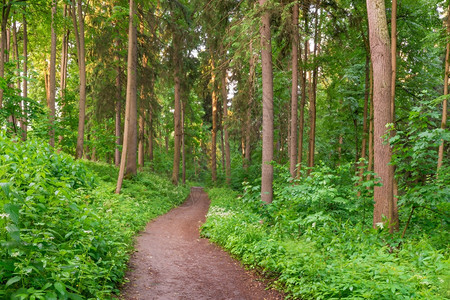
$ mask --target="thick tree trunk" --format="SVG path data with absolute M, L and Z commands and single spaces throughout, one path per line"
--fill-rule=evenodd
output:
M 51 52 L 50 61 L 49 84 L 49 93 L 48 104 L 50 112 L 50 125 L 49 136 L 50 140 L 49 143 L 52 148 L 55 144 L 55 139 L 54 134 L 55 136 L 54 126 L 56 111 L 55 101 L 56 95 L 56 41 L 55 22 L 57 6 L 57 0 L 52 0 L 51 30 Z
M 211 56 L 211 68 L 212 66 L 211 75 L 212 98 L 212 128 L 211 151 L 211 165 L 212 181 L 216 183 L 217 177 L 216 152 L 217 130 L 217 96 L 215 88 L 215 69 L 214 60 Z
M 134 24 L 135 11 L 136 11 L 134 0 L 130 0 L 129 5 L 130 9 L 129 18 L 128 55 L 127 70 L 127 91 L 126 98 L 125 119 L 123 145 L 121 161 L 117 185 L 116 189 L 116 193 L 120 193 L 124 176 L 130 174 L 136 174 L 136 137 L 136 117 L 137 113 L 136 108 L 136 99 L 137 89 L 136 85 L 137 69 L 137 35 L 136 24 Z M 135 156 L 127 154 L 129 152 L 133 152 Z
M 23 87 L 22 93 L 25 100 L 28 96 L 28 87 L 27 83 L 28 70 L 27 72 L 28 64 L 28 48 L 27 50 L 28 44 L 27 21 L 25 15 L 24 13 L 23 18 L 23 55 L 24 59 L 23 72 Z M 22 134 L 22 140 L 26 141 L 27 137 L 27 102 L 28 101 L 24 100 L 22 105 L 23 113 L 23 117 L 21 122 Z
M 121 76 L 120 59 L 117 53 L 116 58 L 117 67 L 116 65 L 116 79 L 115 83 L 116 87 L 116 93 L 115 116 L 115 134 L 116 138 L 115 157 L 114 161 L 116 166 L 120 166 L 120 160 L 121 156 L 119 148 L 122 142 L 121 135 L 121 113 L 122 91 Z M 116 41 L 116 46 L 119 47 L 119 43 L 120 42 Z
M 449 65 L 450 47 L 450 43 L 448 42 L 447 41 L 446 49 L 444 77 L 444 95 L 448 95 L 448 90 L 449 70 Z M 441 140 L 438 151 L 438 159 L 437 170 L 439 171 L 443 163 L 444 153 L 444 140 Z M 442 112 L 441 129 L 445 129 L 446 128 L 447 118 L 447 99 L 444 99 L 442 106 Z M 450 7 L 449 5 L 447 16 L 447 35 L 449 35 L 450 33 Z
M 274 127 L 273 120 L 273 79 L 271 42 L 270 19 L 270 15 L 269 11 L 264 11 L 262 15 L 262 23 L 260 28 L 261 40 L 261 52 L 262 74 L 262 96 L 263 112 L 262 135 L 262 165 L 261 188 L 261 198 L 264 203 L 271 203 L 273 198 L 273 164 L 272 166 L 273 156 Z M 260 6 L 264 7 L 267 0 L 259 0 Z
M 180 40 L 177 36 L 177 33 L 174 33 L 174 63 L 174 80 L 175 84 L 174 91 L 174 157 L 173 161 L 172 184 L 177 185 L 179 180 L 180 158 L 181 138 L 182 134 L 181 121 L 181 108 L 180 93 L 181 85 L 180 78 L 181 74 L 180 63 L 180 57 L 179 44 Z M 166 144 L 167 146 L 167 139 Z
M 76 151 L 76 158 L 78 159 L 82 158 L 83 154 L 84 139 L 85 121 L 86 88 L 86 79 L 85 56 L 84 21 L 82 10 L 82 1 L 78 0 L 77 5 L 78 14 L 79 22 L 79 33 L 76 19 L 75 6 L 72 7 L 72 12 L 74 24 L 74 30 L 76 37 L 78 53 L 79 75 L 80 85 L 79 114 L 78 131 Z
M 224 137 L 225 159 L 225 165 L 226 181 L 229 186 L 231 182 L 231 163 L 230 146 L 229 142 L 228 121 L 228 103 L 226 83 L 227 71 L 224 67 L 222 74 L 222 79 L 221 77 L 222 84 L 221 88 L 223 105 L 223 126 Z
M 295 2 L 293 7 L 292 20 L 293 24 L 292 41 L 292 78 L 291 95 L 290 136 L 290 148 L 289 146 L 290 154 L 290 174 L 293 179 L 296 175 L 297 153 L 297 133 L 298 101 L 298 45 L 299 41 L 298 26 L 298 19 L 299 9 L 298 2 Z
M 374 78 L 374 93 L 373 97 L 374 107 L 374 169 L 381 181 L 382 186 L 375 186 L 374 191 L 374 199 L 375 203 L 374 208 L 373 227 L 376 228 L 380 223 L 383 224 L 387 221 L 391 230 L 399 221 L 394 219 L 393 183 L 393 170 L 389 164 L 391 160 L 391 146 L 383 141 L 387 131 L 385 125 L 391 122 L 391 88 L 392 68 L 389 37 L 387 25 L 384 0 L 367 0 L 367 6 L 369 25 L 369 36 Z

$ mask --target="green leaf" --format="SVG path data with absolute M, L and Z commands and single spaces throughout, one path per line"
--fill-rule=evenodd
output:
M 3 191 L 5 194 L 7 199 L 9 198 L 10 190 L 10 183 L 6 182 L 0 182 L 0 186 Z
M 66 293 L 66 289 L 63 283 L 59 282 L 56 282 L 54 285 L 55 289 L 59 292 L 60 292 L 60 294 L 64 296 Z
M 21 280 L 21 277 L 20 276 L 16 276 L 11 278 L 7 281 L 7 282 L 5 286 L 6 287 L 7 287 Z
M 8 203 L 4 205 L 4 211 L 7 213 L 14 224 L 18 224 L 19 220 L 19 212 L 20 206 L 16 204 Z
M 11 224 L 7 226 L 6 225 L 6 229 L 12 239 L 18 242 L 20 241 L 20 233 L 19 229 L 16 225 L 12 224 Z

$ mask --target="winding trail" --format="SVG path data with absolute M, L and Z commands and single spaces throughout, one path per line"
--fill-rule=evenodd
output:
M 192 188 L 190 195 L 183 205 L 149 223 L 146 228 L 137 239 L 136 251 L 132 256 L 129 263 L 130 269 L 126 276 L 130 280 L 122 289 L 122 299 L 133 300 L 162 299 L 198 299 L 283 299 L 282 295 L 273 290 L 265 290 L 264 284 L 253 273 L 243 269 L 239 263 L 218 247 L 199 237 L 199 227 L 204 221 L 210 202 L 207 195 L 202 188 Z

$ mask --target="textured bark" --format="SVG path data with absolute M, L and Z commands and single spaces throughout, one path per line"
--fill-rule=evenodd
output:
M 217 131 L 217 96 L 215 88 L 215 71 L 214 60 L 211 56 L 211 76 L 212 98 L 212 126 L 211 149 L 211 166 L 212 180 L 214 183 L 217 179 L 216 151 Z
M 23 18 L 23 55 L 24 59 L 23 72 L 23 76 L 22 93 L 24 98 L 27 98 L 28 94 L 28 87 L 27 83 L 28 70 L 27 72 L 28 66 L 28 40 L 27 25 L 27 21 L 24 13 Z M 27 138 L 27 104 L 26 100 L 24 100 L 22 105 L 23 113 L 23 117 L 21 122 L 22 134 L 22 140 L 26 140 Z
M 116 189 L 116 193 L 120 193 L 124 176 L 128 174 L 136 174 L 136 113 L 137 115 L 136 106 L 136 98 L 137 90 L 136 86 L 137 68 L 137 37 L 136 26 L 134 23 L 134 18 L 136 9 L 134 0 L 130 0 L 129 3 L 130 8 L 129 19 L 128 50 L 127 75 L 127 88 L 126 99 L 125 118 L 124 133 L 122 154 L 117 185 Z M 133 155 L 128 155 L 128 152 L 134 152 L 134 161 L 130 161 L 133 157 Z
M 148 112 L 147 111 L 149 121 L 148 122 L 148 149 L 149 161 L 153 161 L 153 137 L 154 133 L 153 124 L 153 113 L 152 106 L 150 103 L 149 107 Z
M 295 2 L 293 7 L 292 20 L 293 24 L 292 41 L 292 79 L 291 94 L 290 135 L 290 145 L 289 149 L 290 153 L 289 155 L 290 161 L 290 174 L 293 179 L 296 175 L 297 153 L 297 129 L 298 107 L 298 45 L 299 41 L 298 26 L 298 19 L 299 9 L 298 2 Z
M 7 60 L 5 51 L 7 47 L 7 23 L 9 16 L 11 5 L 9 1 L 6 5 L 3 0 L 2 13 L 1 31 L 0 50 L 0 77 L 4 77 L 4 65 Z M 3 89 L 0 89 L 0 108 L 2 108 L 3 102 L 3 93 L 4 93 Z
M 444 95 L 448 95 L 448 91 L 449 69 L 449 63 L 450 47 L 450 43 L 448 42 L 446 46 L 445 68 L 444 77 Z M 439 171 L 443 163 L 444 153 L 444 140 L 441 140 L 438 151 L 438 159 L 437 170 Z M 446 128 L 447 118 L 447 99 L 444 99 L 442 106 L 442 112 L 441 129 L 445 129 Z M 447 35 L 449 35 L 450 33 L 450 7 L 449 5 L 447 16 Z
M 397 0 L 392 0 L 391 21 L 391 60 L 392 64 L 391 93 L 391 123 L 395 124 L 395 104 L 396 84 L 397 62 Z M 392 168 L 393 184 L 393 210 L 394 220 L 398 220 L 397 198 L 398 192 L 398 188 L 397 183 L 395 177 L 395 166 L 391 165 L 389 166 Z M 397 231 L 399 228 L 399 222 L 393 224 L 393 229 Z M 395 136 L 395 130 L 391 132 L 391 136 Z
M 221 89 L 223 105 L 223 129 L 224 135 L 225 161 L 225 165 L 226 181 L 229 186 L 231 182 L 231 163 L 230 146 L 229 142 L 228 121 L 228 106 L 227 91 L 226 84 L 227 70 L 224 68 L 222 72 L 222 79 L 221 77 L 222 84 Z
M 79 70 L 80 89 L 79 91 L 80 95 L 79 102 L 79 115 L 78 130 L 76 152 L 76 158 L 78 159 L 82 158 L 83 154 L 84 139 L 85 121 L 85 114 L 86 92 L 86 79 L 85 56 L 85 50 L 84 27 L 84 19 L 82 11 L 82 1 L 78 0 L 77 5 L 78 17 L 79 29 L 79 33 L 76 17 L 75 8 L 76 7 L 72 6 L 72 15 L 74 26 L 74 31 L 76 36 Z
M 398 222 L 394 217 L 393 184 L 393 170 L 389 165 L 391 158 L 391 147 L 383 141 L 387 131 L 385 125 L 391 122 L 391 88 L 392 68 L 389 37 L 386 18 L 384 0 L 367 0 L 367 6 L 369 25 L 369 36 L 373 69 L 374 85 L 373 99 L 374 105 L 374 169 L 381 181 L 382 186 L 374 186 L 374 199 L 375 203 L 374 207 L 373 224 L 375 229 L 379 223 L 385 223 L 384 217 L 386 218 L 391 229 Z
M 53 0 L 52 3 L 51 26 L 51 52 L 50 61 L 49 84 L 49 92 L 48 105 L 50 114 L 49 119 L 50 120 L 49 137 L 50 138 L 49 143 L 52 148 L 55 144 L 55 139 L 54 135 L 55 133 L 54 128 L 54 124 L 56 112 L 55 104 L 56 92 L 56 42 L 55 21 L 57 5 L 57 1 Z
M 273 81 L 272 56 L 270 22 L 270 12 L 264 11 L 261 18 L 262 23 L 260 28 L 261 42 L 261 53 L 262 75 L 262 97 L 263 111 L 262 134 L 262 165 L 261 188 L 261 198 L 264 203 L 271 203 L 273 198 L 273 166 L 271 163 L 273 160 L 274 123 L 273 125 Z M 264 6 L 267 0 L 259 0 L 260 6 Z
M 185 135 L 185 113 L 186 101 L 182 101 L 181 121 L 182 127 L 182 173 L 182 183 L 185 184 L 186 182 L 186 158 Z
M 172 183 L 177 186 L 179 179 L 179 174 L 180 164 L 181 140 L 182 131 L 181 124 L 181 108 L 180 93 L 181 85 L 180 78 L 181 74 L 180 63 L 180 55 L 179 44 L 180 40 L 176 33 L 174 33 L 174 58 L 174 80 L 175 84 L 174 91 L 174 157 L 173 162 Z M 166 146 L 168 141 L 166 139 Z

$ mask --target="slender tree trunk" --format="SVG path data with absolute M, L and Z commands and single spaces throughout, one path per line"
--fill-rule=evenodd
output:
M 293 19 L 292 48 L 292 76 L 291 99 L 291 106 L 290 139 L 290 173 L 292 178 L 296 177 L 297 151 L 297 133 L 298 101 L 298 46 L 299 42 L 298 27 L 298 22 L 299 6 L 296 0 L 293 9 L 292 17 Z
M 225 67 L 222 72 L 222 84 L 221 88 L 223 103 L 223 124 L 225 155 L 225 165 L 226 181 L 229 186 L 231 182 L 231 163 L 230 146 L 229 142 L 228 121 L 228 103 L 226 83 L 227 71 Z
M 397 0 L 392 0 L 391 21 L 391 58 L 392 64 L 391 93 L 391 123 L 395 124 L 395 104 L 396 84 L 397 62 Z M 397 201 L 398 189 L 397 182 L 395 178 L 395 169 L 396 169 L 394 165 L 390 165 L 390 168 L 392 168 L 393 184 L 393 210 L 394 220 L 398 220 L 398 214 Z M 399 227 L 399 222 L 393 224 L 393 229 L 398 231 Z M 395 136 L 395 130 L 391 132 L 391 136 Z
M 250 60 L 249 64 L 250 69 L 249 78 L 249 98 L 248 104 L 246 108 L 245 123 L 245 127 L 242 129 L 245 133 L 245 137 L 243 145 L 244 159 L 244 164 L 243 168 L 247 170 L 251 159 L 251 122 L 252 124 L 251 116 L 252 108 L 254 101 L 253 96 L 254 98 L 254 90 L 255 68 L 255 58 L 253 52 L 252 40 L 250 43 L 249 49 L 250 55 Z
M 68 53 L 68 47 L 69 35 L 70 31 L 67 29 L 65 25 L 64 26 L 64 30 L 62 40 L 61 60 L 60 79 L 60 94 L 61 98 L 63 98 L 65 94 L 66 84 L 67 73 Z M 68 7 L 65 3 L 63 13 L 63 17 L 65 18 L 67 17 L 67 13 Z
M 449 70 L 449 63 L 450 47 L 450 43 L 448 42 L 447 41 L 446 50 L 445 64 L 444 81 L 444 95 L 448 95 L 448 90 Z M 444 141 L 442 138 L 438 151 L 438 158 L 437 170 L 438 172 L 443 163 L 444 153 Z M 442 112 L 441 129 L 445 129 L 446 128 L 447 118 L 447 99 L 444 99 L 442 107 Z M 448 9 L 447 20 L 447 35 L 449 35 L 450 33 L 450 5 Z
M 11 3 L 9 2 L 6 4 L 4 0 L 3 0 L 2 11 L 1 33 L 0 50 L 0 77 L 4 78 L 4 66 L 6 59 L 6 53 L 5 51 L 7 47 L 7 24 L 9 16 L 10 9 L 11 7 Z M 3 89 L 0 89 L 0 108 L 2 108 L 3 102 L 3 93 L 4 93 Z
M 186 158 L 185 135 L 185 115 L 186 101 L 182 101 L 181 121 L 182 127 L 182 173 L 182 183 L 185 184 L 186 182 Z
M 382 186 L 375 186 L 374 191 L 374 213 L 373 224 L 374 228 L 386 221 L 382 218 L 387 218 L 391 230 L 398 221 L 394 217 L 393 184 L 393 178 L 392 169 L 389 165 L 391 158 L 391 148 L 389 144 L 384 143 L 384 137 L 387 133 L 385 125 L 392 122 L 391 115 L 391 88 L 392 68 L 389 37 L 387 25 L 384 0 L 367 0 L 367 6 L 369 25 L 369 36 L 374 78 L 374 93 L 373 97 L 374 107 L 374 168 L 381 181 Z
M 28 73 L 27 69 L 28 57 L 28 52 L 27 50 L 28 44 L 27 21 L 24 13 L 23 16 L 23 54 L 24 58 L 23 73 L 23 88 L 22 92 L 24 98 L 22 106 L 23 112 L 23 117 L 21 122 L 22 134 L 22 139 L 24 142 L 27 138 L 27 103 L 26 99 L 28 96 L 28 90 L 27 79 Z M 1 103 L 0 106 L 1 108 Z
M 262 75 L 262 101 L 263 105 L 262 142 L 262 165 L 261 188 L 261 198 L 264 203 L 271 203 L 273 198 L 273 167 L 272 163 L 273 159 L 274 126 L 273 121 L 273 81 L 272 58 L 271 36 L 270 25 L 270 15 L 269 11 L 264 11 L 262 15 L 262 23 L 260 28 L 261 40 L 261 53 Z M 260 6 L 264 7 L 267 0 L 259 0 Z
M 217 177 L 216 153 L 217 129 L 217 96 L 215 88 L 215 69 L 214 60 L 212 56 L 211 57 L 211 63 L 212 71 L 211 75 L 212 97 L 212 129 L 211 152 L 211 165 L 212 181 L 216 183 Z
M 366 57 L 365 72 L 365 95 L 364 99 L 363 122 L 363 131 L 362 144 L 360 158 L 365 160 L 366 159 L 368 130 L 367 118 L 368 118 L 369 97 L 370 93 L 370 57 L 368 53 Z M 359 183 L 360 185 L 363 179 L 364 167 L 365 162 L 361 161 L 359 164 Z M 360 196 L 360 192 L 358 192 L 358 197 Z
M 120 165 L 120 160 L 121 156 L 119 148 L 122 142 L 121 135 L 121 115 L 122 89 L 121 76 L 120 59 L 119 54 L 116 54 L 116 64 L 117 62 L 116 71 L 116 79 L 115 83 L 116 87 L 116 93 L 115 116 L 115 134 L 116 138 L 115 157 L 115 165 L 118 166 Z M 117 48 L 119 48 L 119 41 L 116 41 Z
M 373 94 L 373 66 L 371 62 L 369 71 L 370 73 L 369 78 L 370 76 L 369 95 L 370 102 L 369 109 L 370 107 L 369 118 L 369 127 L 368 148 L 368 164 L 367 168 L 369 172 L 374 170 L 373 169 L 374 147 L 373 141 L 374 141 L 373 137 L 374 133 L 374 115 Z M 370 180 L 371 176 L 369 174 L 366 179 L 366 180 Z
M 144 85 L 142 85 L 141 88 L 141 96 L 140 106 L 139 127 L 139 135 L 138 156 L 138 163 L 141 171 L 144 165 L 144 155 L 145 133 L 145 108 L 144 101 L 145 103 Z M 147 58 L 145 54 L 144 53 L 143 60 L 143 69 L 147 68 Z
M 50 112 L 50 128 L 49 133 L 50 137 L 50 141 L 49 143 L 52 148 L 55 144 L 55 139 L 54 134 L 55 136 L 54 126 L 56 111 L 55 101 L 56 95 L 56 41 L 55 22 L 57 6 L 57 0 L 52 0 L 52 6 L 51 29 L 51 52 L 50 61 L 49 84 L 49 95 L 48 104 Z
M 148 113 L 149 122 L 148 131 L 148 141 L 149 161 L 153 161 L 153 137 L 154 133 L 153 124 L 153 111 L 151 103 L 149 106 Z
M 86 77 L 85 58 L 84 19 L 82 11 L 82 0 L 78 0 L 77 5 L 78 15 L 79 21 L 79 33 L 78 31 L 78 27 L 76 19 L 75 6 L 72 7 L 72 11 L 74 26 L 74 32 L 76 36 L 77 45 L 78 53 L 79 75 L 80 85 L 79 114 L 78 131 L 76 151 L 76 158 L 78 159 L 82 158 L 83 154 L 84 139 L 85 121 L 86 90 Z
M 180 93 L 181 85 L 180 78 L 181 74 L 180 63 L 181 65 L 180 57 L 179 44 L 180 40 L 178 37 L 178 33 L 174 33 L 174 69 L 174 80 L 175 84 L 174 91 L 174 157 L 173 162 L 172 183 L 177 186 L 179 179 L 180 158 L 181 138 L 182 134 L 181 121 L 181 108 Z M 167 139 L 166 142 L 167 145 Z
M 130 0 L 129 5 L 130 9 L 129 18 L 128 55 L 127 72 L 127 90 L 126 99 L 125 118 L 124 133 L 122 154 L 116 191 L 117 195 L 120 192 L 125 174 L 132 174 L 136 174 L 136 113 L 137 115 L 136 106 L 136 99 L 137 89 L 136 85 L 137 69 L 137 35 L 136 24 L 134 24 L 134 20 L 136 8 L 134 0 Z M 127 161 L 132 159 L 133 155 L 129 156 L 127 151 L 134 152 L 134 160 L 133 162 Z M 132 171 L 133 168 L 128 168 L 134 164 L 134 173 Z M 134 108 L 134 114 L 132 111 Z

